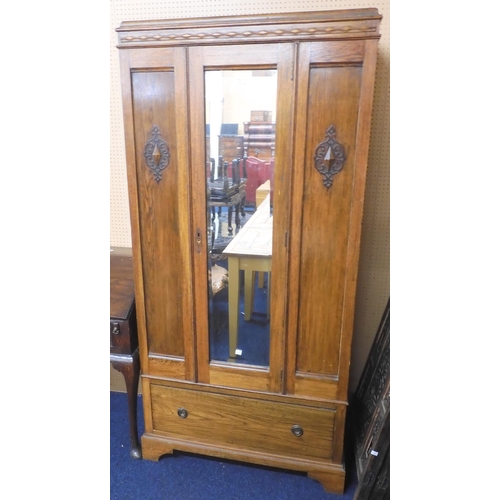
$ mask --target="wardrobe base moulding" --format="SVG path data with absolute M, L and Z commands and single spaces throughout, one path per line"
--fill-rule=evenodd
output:
M 298 471 L 307 473 L 308 477 L 321 483 L 326 492 L 338 494 L 344 494 L 345 476 L 345 464 L 334 464 L 326 460 L 319 461 L 293 458 L 276 454 L 262 453 L 244 449 L 240 447 L 232 448 L 227 445 L 220 446 L 189 440 L 169 439 L 156 434 L 144 433 L 141 439 L 143 458 L 152 461 L 158 461 L 163 455 L 172 454 L 175 450 L 233 460 L 252 463 L 260 465 Z

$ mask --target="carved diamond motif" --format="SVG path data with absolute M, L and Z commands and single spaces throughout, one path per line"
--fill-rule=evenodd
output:
M 154 125 L 150 133 L 151 139 L 146 144 L 144 150 L 144 154 L 147 166 L 152 170 L 155 179 L 158 184 L 162 177 L 162 171 L 169 165 L 170 155 L 168 145 L 164 140 L 160 138 L 160 131 L 158 126 Z
M 333 185 L 333 176 L 342 170 L 344 162 L 346 160 L 344 148 L 336 139 L 336 131 L 333 125 L 330 125 L 326 132 L 325 140 L 318 145 L 315 151 L 314 160 L 314 166 L 323 176 L 323 183 L 327 189 Z
M 157 145 L 155 144 L 152 156 L 154 161 L 156 165 L 160 165 L 159 164 L 161 158 L 161 154 L 159 150 Z

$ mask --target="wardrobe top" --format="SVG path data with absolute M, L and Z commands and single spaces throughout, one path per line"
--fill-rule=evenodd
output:
M 123 21 L 117 29 L 119 41 L 118 48 L 124 48 L 147 45 L 152 46 L 205 44 L 250 43 L 286 41 L 342 39 L 379 38 L 379 25 L 382 17 L 376 8 L 358 9 L 247 15 L 243 16 L 226 16 L 195 18 L 182 18 L 161 20 Z

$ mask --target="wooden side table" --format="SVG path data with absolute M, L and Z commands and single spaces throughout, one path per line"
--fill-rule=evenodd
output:
M 131 249 L 112 246 L 110 256 L 110 359 L 112 366 L 124 376 L 128 398 L 128 409 L 131 446 L 130 455 L 136 459 L 142 458 L 142 454 L 137 429 L 137 398 L 140 369 L 138 346 L 134 288 Z

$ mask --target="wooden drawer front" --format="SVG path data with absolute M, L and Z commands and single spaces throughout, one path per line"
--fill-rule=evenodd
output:
M 226 160 L 229 164 L 233 159 L 239 159 L 243 157 L 243 147 L 234 148 L 230 147 L 232 148 L 225 148 L 222 152 L 224 160 L 225 162 Z
M 272 112 L 270 111 L 251 111 L 251 121 L 254 122 L 252 121 L 266 122 L 271 121 L 272 117 Z
M 261 145 L 253 143 L 249 143 L 247 151 L 249 156 L 253 156 L 263 160 L 267 161 L 274 157 L 274 146 L 267 145 Z
M 234 159 L 241 158 L 243 157 L 243 136 L 239 136 L 237 137 L 221 137 L 219 141 L 220 154 L 223 155 L 223 160 L 230 162 Z
M 153 419 L 153 429 L 173 438 L 184 439 L 193 439 L 210 444 L 241 447 L 251 450 L 328 459 L 332 457 L 332 444 L 335 415 L 335 410 L 302 407 L 297 405 L 207 393 L 197 391 L 163 387 L 158 385 L 151 385 L 151 396 Z M 292 431 L 292 426 L 300 426 L 304 433 L 297 437 Z M 182 409 L 188 412 L 184 419 L 178 413 L 182 413 Z
M 121 353 L 126 354 L 130 354 L 130 340 L 129 327 L 128 322 L 119 320 L 110 319 L 110 346 L 111 352 Z
M 129 317 L 127 319 L 123 320 L 116 318 L 110 318 L 110 352 L 117 354 L 132 354 L 138 346 L 136 323 L 136 312 L 134 307 L 131 312 Z

